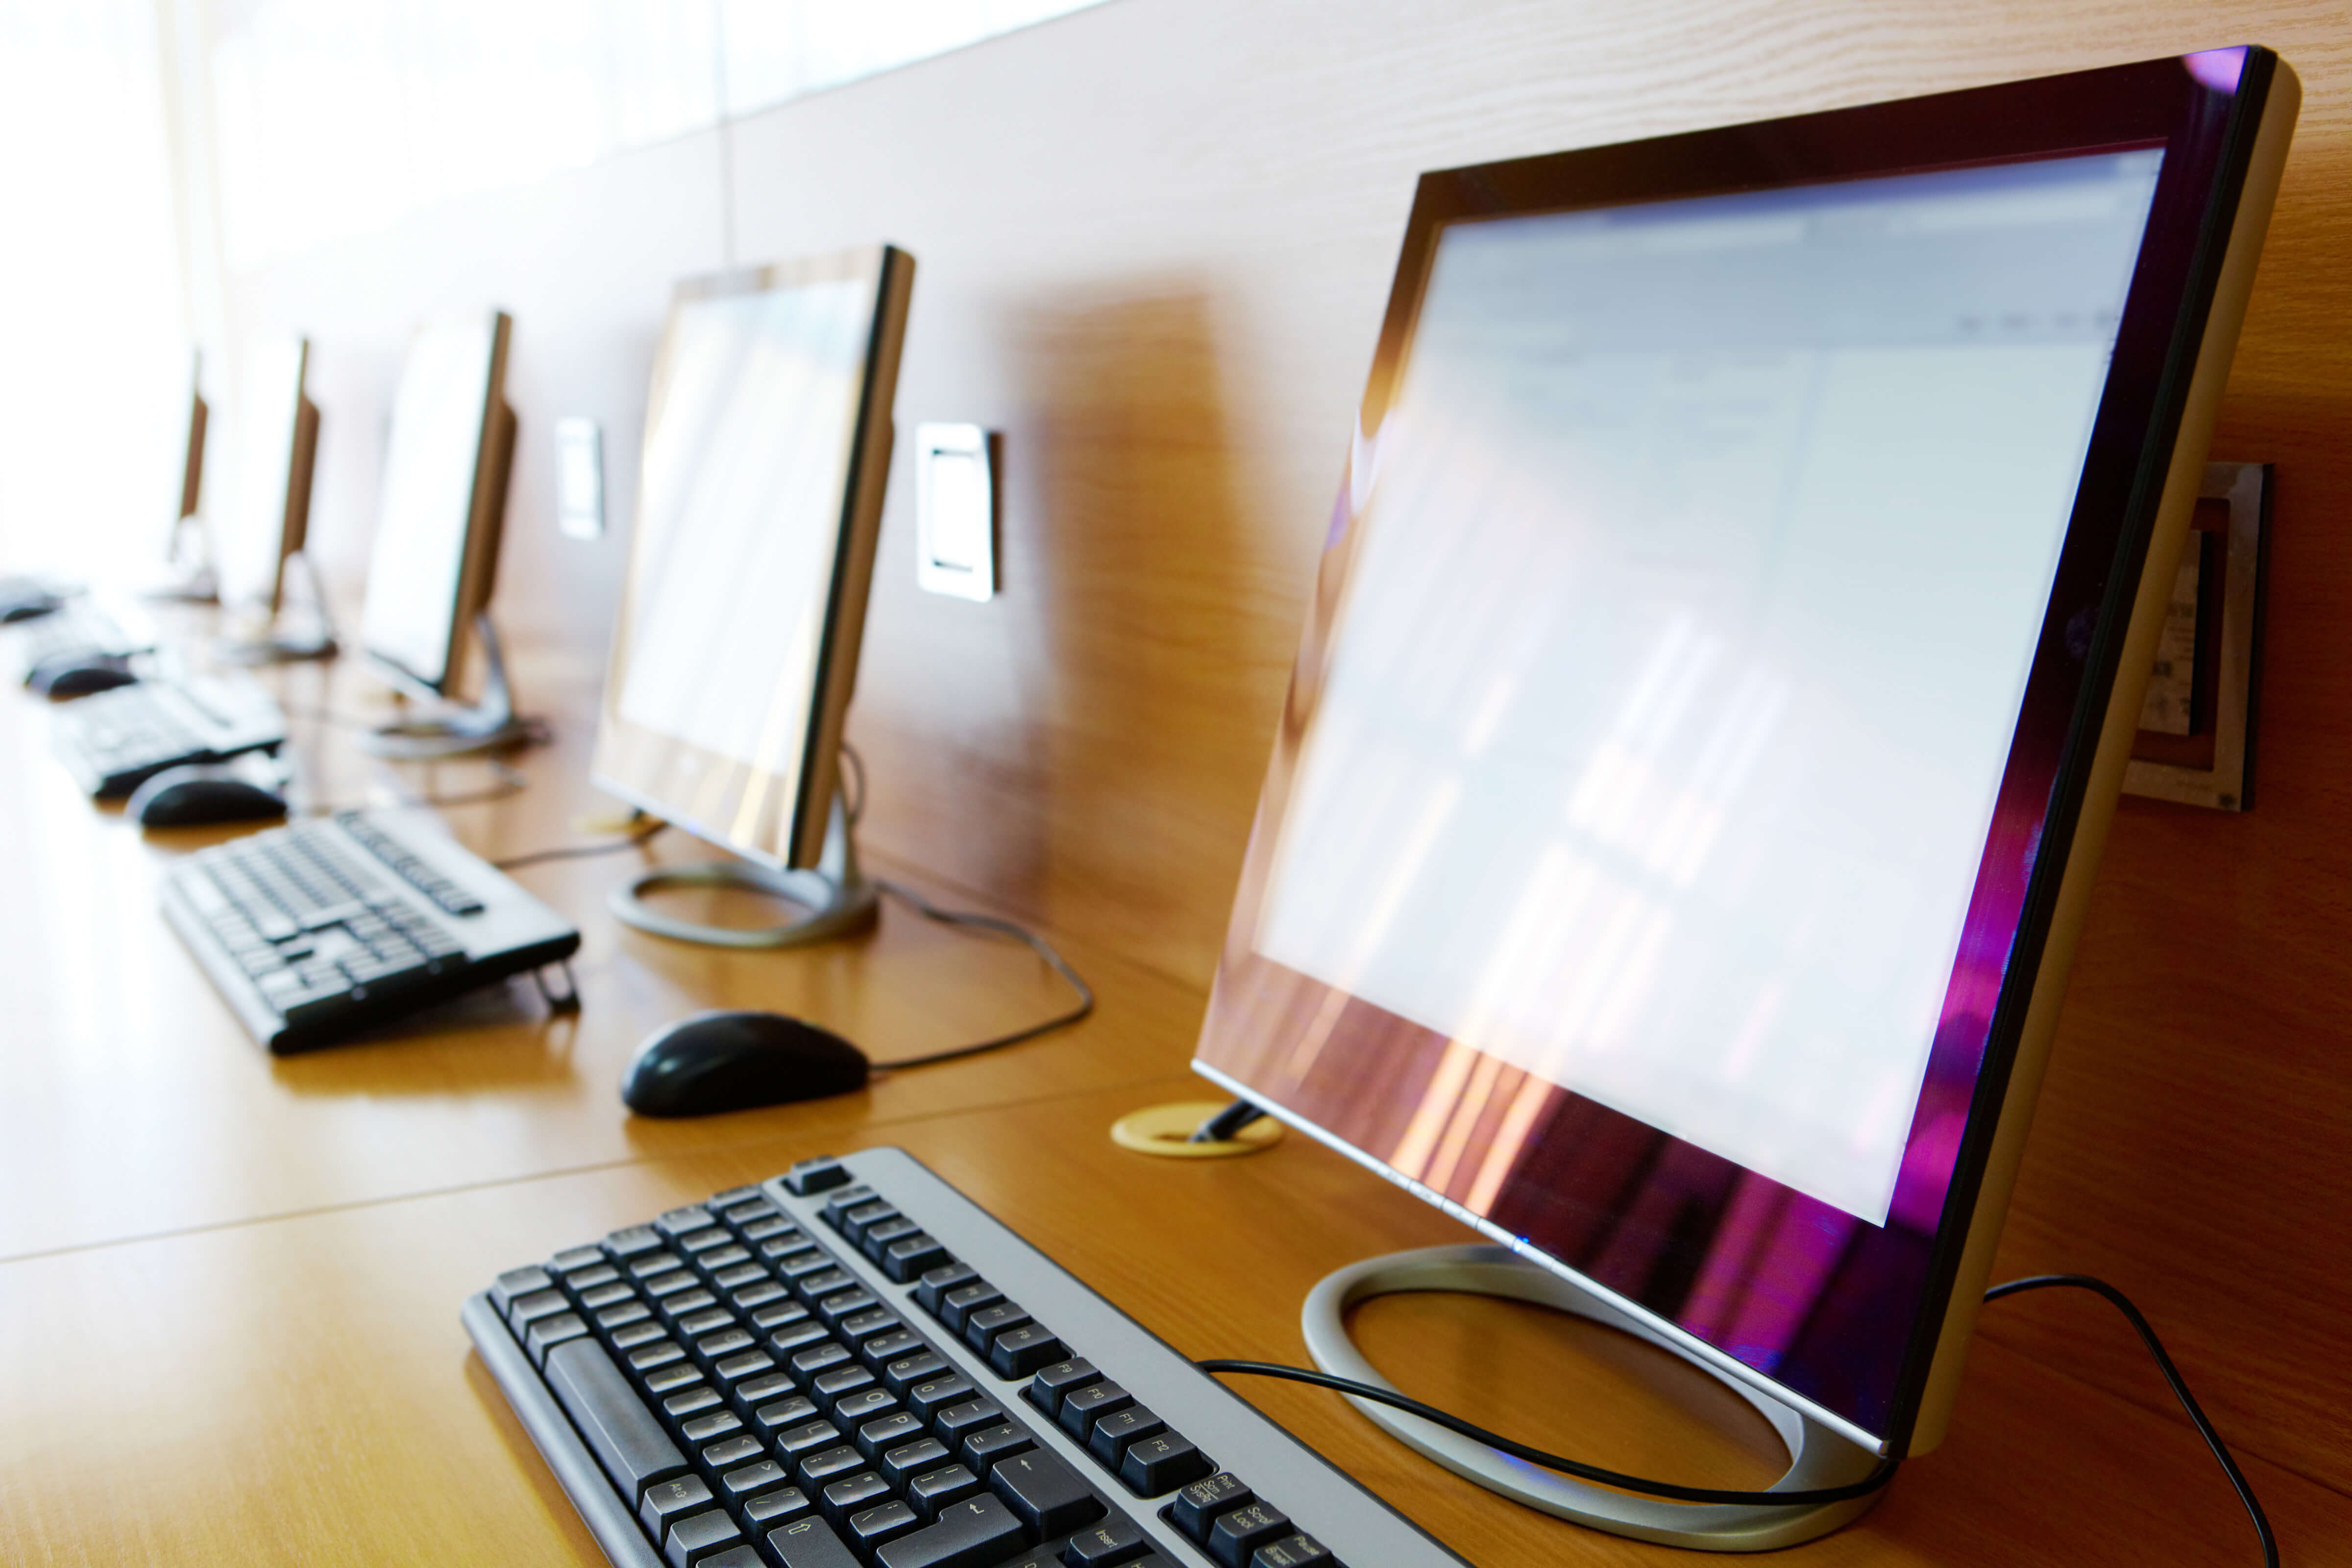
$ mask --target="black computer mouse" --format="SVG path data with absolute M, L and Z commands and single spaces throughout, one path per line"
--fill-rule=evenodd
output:
M 53 613 L 62 606 L 63 601 L 46 593 L 31 592 L 15 595 L 0 589 L 0 624 L 7 624 L 34 618 Z
M 781 1014 L 754 1011 L 715 1011 L 695 1015 L 657 1032 L 642 1046 L 624 1077 L 621 1098 L 633 1111 L 650 1117 L 693 1117 L 834 1096 L 864 1087 L 869 1078 L 869 1060 L 856 1046 L 820 1027 Z
M 136 682 L 139 678 L 131 671 L 127 659 L 111 657 L 86 662 L 64 662 L 37 666 L 26 681 L 30 689 L 58 701 L 97 693 Z
M 187 826 L 280 818 L 289 813 L 285 796 L 255 782 L 232 764 L 195 764 L 169 769 L 150 778 L 134 792 L 126 804 L 125 815 L 147 827 Z

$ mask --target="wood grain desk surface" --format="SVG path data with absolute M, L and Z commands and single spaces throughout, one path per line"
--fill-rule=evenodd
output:
M 1205 1093 L 1182 1069 L 1202 1001 L 1198 990 L 1054 931 L 1102 995 L 1097 1017 L 1061 1036 L 973 1061 L 882 1079 L 865 1095 L 694 1122 L 634 1122 L 614 1093 L 624 1061 L 646 1031 L 698 1005 L 778 1005 L 823 1019 L 887 1058 L 1003 1028 L 1063 1001 L 1029 953 L 889 914 L 877 937 L 800 954 L 713 953 L 620 931 L 601 903 L 635 854 L 542 866 L 520 875 L 583 927 L 581 1014 L 553 1020 L 521 984 L 362 1045 L 273 1061 L 244 1037 L 153 910 L 161 862 L 207 835 L 153 840 L 78 796 L 50 756 L 39 704 L 0 700 L 0 1563 L 600 1563 L 601 1557 L 466 1342 L 457 1306 L 499 1270 L 822 1152 L 901 1144 L 1186 1352 L 1299 1361 L 1298 1302 L 1325 1271 L 1380 1251 L 1465 1239 L 1453 1222 L 1299 1137 L 1243 1162 L 1152 1161 L 1115 1148 L 1107 1125 L 1135 1106 Z M 2252 1532 L 2187 1426 L 1980 1338 L 1951 1442 L 1909 1468 L 1873 1515 L 1796 1556 L 1824 1563 L 2252 1562 Z M 1527 1436 L 1626 1468 L 1720 1484 L 1757 1484 L 1771 1471 L 1767 1430 L 1699 1375 L 1632 1342 L 1505 1303 L 1407 1298 L 1366 1308 L 1358 1333 L 1406 1389 Z M 1241 1391 L 1475 1563 L 1619 1563 L 1682 1555 L 1594 1534 L 1490 1498 L 1396 1447 L 1332 1396 L 1276 1384 Z M 492 856 L 579 840 L 590 723 L 574 701 L 559 712 L 558 743 L 520 760 L 529 790 L 446 812 L 458 836 Z M 2352 1561 L 2352 1502 L 2297 1474 L 2247 1463 L 2296 1563 Z M 481 767 L 382 770 L 327 726 L 315 752 L 331 798 L 480 788 Z M 350 711 L 362 689 L 350 672 L 292 671 L 283 680 L 289 706 Z M 2127 1333 L 2098 1303 L 2029 1298 L 1991 1310 L 2069 1316 L 2085 1338 Z M 659 853 L 690 858 L 698 847 L 671 834 Z

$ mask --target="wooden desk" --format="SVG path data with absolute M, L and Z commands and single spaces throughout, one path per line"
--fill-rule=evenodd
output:
M 891 916 L 875 939 L 793 956 L 709 953 L 620 932 L 600 904 L 628 855 L 523 873 L 584 927 L 582 1015 L 551 1022 L 521 987 L 367 1045 L 274 1062 L 243 1037 L 152 911 L 162 845 L 76 796 L 47 753 L 36 704 L 0 700 L 0 936 L 14 955 L 0 975 L 8 1073 L 0 1118 L 0 1563 L 599 1563 L 601 1558 L 465 1340 L 457 1306 L 499 1270 L 821 1152 L 900 1143 L 1187 1352 L 1298 1360 L 1297 1304 L 1326 1270 L 1380 1251 L 1463 1238 L 1452 1222 L 1300 1137 L 1251 1160 L 1195 1165 L 1118 1151 L 1104 1131 L 1127 1109 L 1202 1091 L 1181 1069 L 1202 1001 L 1198 991 L 1055 931 L 1103 995 L 1098 1016 L 1066 1035 L 978 1060 L 881 1080 L 866 1095 L 685 1124 L 634 1123 L 613 1095 L 621 1063 L 644 1031 L 693 1005 L 737 1000 L 806 1010 L 884 1053 L 921 1048 L 1061 1005 L 1027 954 Z M 1809 1563 L 2251 1562 L 2251 1532 L 2186 1425 L 1985 1340 L 1979 1343 L 1954 1436 L 1858 1525 L 1795 1554 Z M 1500 1304 L 1427 1299 L 1376 1302 L 1358 1321 L 1371 1352 L 1413 1393 L 1599 1461 L 1732 1485 L 1769 1472 L 1766 1433 L 1696 1373 L 1619 1337 Z M 1257 1384 L 1247 1395 L 1476 1563 L 1624 1563 L 1669 1557 L 1493 1500 L 1395 1446 L 1328 1394 Z M 523 760 L 530 791 L 447 814 L 478 849 L 508 854 L 575 837 L 568 817 L 584 805 L 585 718 L 560 706 L 558 744 Z M 2247 1464 L 2296 1562 L 2345 1561 L 2352 1507 L 2341 1494 L 2271 1464 Z M 2029 1299 L 1993 1311 L 2059 1321 L 2101 1345 L 2127 1332 L 2095 1303 Z M 351 674 L 289 674 L 289 700 L 359 700 Z M 330 736 L 323 755 L 335 788 L 383 782 Z

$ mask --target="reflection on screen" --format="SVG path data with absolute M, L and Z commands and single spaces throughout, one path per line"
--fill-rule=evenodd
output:
M 446 677 L 481 451 L 487 435 L 496 321 L 486 318 L 436 324 L 418 332 L 405 357 L 393 410 L 379 516 L 371 554 L 362 626 L 362 645 L 426 682 L 438 685 Z
M 227 466 L 225 505 L 212 513 L 216 569 L 224 603 L 268 605 L 276 586 L 284 539 L 289 479 L 303 385 L 306 347 L 299 338 L 264 343 L 246 357 L 236 384 L 232 459 Z
M 685 302 L 675 313 L 645 456 L 618 711 L 623 720 L 781 779 L 796 781 L 813 707 L 874 302 L 872 281 L 856 279 Z M 747 825 L 762 802 L 756 788 L 740 805 Z
M 1863 1218 L 1885 1223 L 2157 176 L 2158 153 L 2135 153 L 1457 226 L 1443 234 L 1393 405 L 1359 459 L 1354 559 L 1274 856 L 1254 942 L 1265 956 Z M 1466 1152 L 1506 1171 L 1515 1148 Z M 1416 1174 L 1413 1131 L 1394 1163 Z

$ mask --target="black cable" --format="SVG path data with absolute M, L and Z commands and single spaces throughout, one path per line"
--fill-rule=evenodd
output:
M 1507 1438 L 1435 1407 L 1385 1388 L 1304 1368 L 1244 1360 L 1201 1360 L 1194 1364 L 1211 1374 L 1265 1376 L 1311 1384 L 1400 1409 L 1523 1461 L 1580 1479 L 1629 1491 L 1690 1503 L 1748 1505 L 1815 1505 L 1848 1500 L 1879 1490 L 1892 1479 L 1899 1461 L 1883 1458 L 1864 1479 L 1838 1487 L 1780 1491 L 1696 1487 L 1635 1477 L 1566 1458 Z
M 876 1063 L 877 1069 L 890 1070 L 928 1066 L 988 1052 L 1025 1041 L 1083 1020 L 1093 1012 L 1097 1000 L 1090 987 L 1071 965 L 1042 938 L 1010 921 L 981 913 L 940 909 L 910 889 L 887 879 L 876 879 L 872 884 L 880 891 L 906 902 L 925 918 L 943 924 L 991 931 L 1011 937 L 1030 947 L 1070 985 L 1080 998 L 1076 1007 L 1040 1023 L 1003 1036 L 909 1059 Z
M 1885 1458 L 1863 1479 L 1842 1487 L 1783 1491 L 1698 1488 L 1624 1475 L 1520 1443 L 1390 1389 L 1303 1368 L 1254 1361 L 1202 1360 L 1194 1364 L 1211 1374 L 1265 1376 L 1315 1385 L 1399 1409 L 1529 1464 L 1622 1490 L 1691 1503 L 1803 1506 L 1847 1500 L 1880 1489 L 1891 1480 L 1899 1462 Z M 2077 1288 L 2097 1293 L 2117 1308 L 2138 1332 L 2183 1408 L 2237 1491 L 2257 1531 L 2266 1568 L 2278 1568 L 2279 1557 L 2273 1530 L 2251 1487 L 2164 1349 L 2152 1326 L 2119 1289 L 2095 1278 L 2079 1274 L 2027 1277 L 1991 1287 L 1984 1298 L 1987 1302 L 2040 1289 Z
M 1249 1100 L 1237 1100 L 1203 1121 L 1188 1138 L 1186 1142 L 1196 1143 L 1226 1142 L 1232 1140 L 1243 1130 L 1264 1117 L 1265 1112 Z
M 848 826 L 855 827 L 862 817 L 866 801 L 866 774 L 862 757 L 851 744 L 845 741 L 840 742 L 838 750 L 841 760 L 847 764 L 855 777 L 856 786 L 854 796 L 845 793 L 845 815 Z
M 2097 1294 L 2116 1307 L 2137 1331 L 2189 1420 L 2208 1446 L 2250 1515 L 2261 1542 L 2266 1568 L 2278 1568 L 2280 1558 L 2273 1529 L 2252 1488 L 2220 1435 L 2197 1402 L 2147 1319 L 2118 1289 L 2094 1277 L 2074 1274 L 2026 1277 L 1992 1287 L 1985 1295 L 1988 1302 L 2031 1290 L 2063 1288 L 2081 1289 Z
M 597 857 L 643 846 L 669 826 L 666 820 L 635 812 L 632 819 L 643 819 L 644 825 L 628 835 L 591 844 L 562 847 L 540 850 L 490 862 L 494 868 L 506 871 L 545 862 Z

